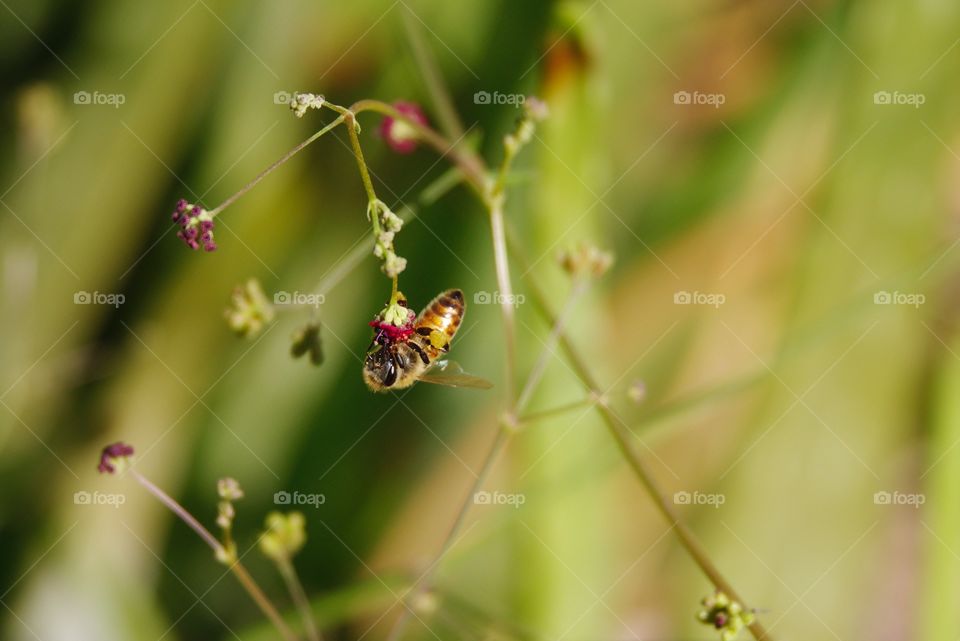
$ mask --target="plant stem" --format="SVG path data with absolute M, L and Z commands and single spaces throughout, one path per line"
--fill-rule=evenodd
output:
M 180 504 L 135 469 L 130 468 L 128 472 L 135 480 L 169 509 L 201 537 L 214 552 L 215 556 L 219 559 L 225 551 L 221 543 L 191 514 Z M 276 608 L 259 587 L 240 561 L 236 559 L 229 566 L 230 570 L 267 617 L 274 625 L 286 641 L 299 641 L 283 620 Z
M 413 129 L 421 139 L 435 149 L 441 156 L 450 158 L 453 163 L 461 169 L 468 183 L 477 194 L 482 196 L 486 190 L 486 170 L 482 161 L 476 154 L 464 148 L 458 147 L 433 129 L 420 123 L 386 103 L 377 100 L 365 99 L 355 103 L 348 109 L 355 114 L 367 111 L 372 111 L 402 121 Z
M 616 416 L 606 403 L 599 402 L 595 404 L 613 440 L 638 479 L 646 490 L 665 519 L 674 527 L 677 537 L 690 556 L 715 587 L 745 607 L 745 603 L 726 579 L 711 561 L 706 551 L 690 529 L 683 523 L 671 504 L 655 482 L 652 474 L 634 448 L 631 433 Z M 566 353 L 574 371 L 590 394 L 602 400 L 602 392 L 584 360 L 565 333 L 561 331 L 559 338 L 561 346 Z M 548 322 L 555 323 L 557 317 L 550 308 L 546 297 L 533 278 L 528 277 L 527 284 L 535 305 Z M 772 637 L 756 619 L 748 628 L 758 641 L 772 641 Z M 512 247 L 515 257 L 522 255 L 519 247 L 512 243 Z
M 549 409 L 524 415 L 518 416 L 517 421 L 520 427 L 542 420 L 555 417 L 577 409 L 581 409 L 595 404 L 598 400 L 591 397 L 580 401 L 576 401 Z
M 307 146 L 345 121 L 345 117 L 341 115 L 329 124 L 302 142 L 297 145 L 280 158 L 258 174 L 247 184 L 212 210 L 209 210 L 209 214 L 214 217 L 258 184 L 264 178 L 278 167 L 282 165 Z
M 286 558 L 277 559 L 277 566 L 280 573 L 283 578 L 302 619 L 309 641 L 321 641 L 322 637 L 315 624 L 309 602 L 295 568 L 290 560 Z
M 378 200 L 371 180 L 368 168 L 364 160 L 363 153 L 361 148 L 357 131 L 355 115 L 348 111 L 346 117 L 351 144 L 368 198 L 371 202 Z M 374 215 L 375 225 L 377 225 L 376 217 Z
M 406 594 L 402 598 L 406 601 L 416 602 L 418 596 L 428 589 L 441 561 L 450 549 L 463 525 L 472 504 L 475 494 L 481 490 L 493 467 L 494 463 L 509 441 L 513 431 L 505 422 L 501 422 L 494 439 L 486 453 L 481 468 L 459 508 L 453 523 L 444 539 L 440 550 L 426 572 L 410 587 L 407 594 L 412 594 L 414 598 L 408 599 Z M 388 636 L 386 641 L 398 641 L 402 636 L 411 617 L 410 609 L 405 609 L 394 624 Z
M 344 279 L 358 264 L 370 254 L 374 241 L 373 237 L 367 236 L 350 250 L 342 260 L 338 261 L 337 266 L 322 278 L 313 289 L 313 292 L 325 295 Z M 459 169 L 455 167 L 442 175 L 425 187 L 418 202 L 414 205 L 406 204 L 397 211 L 397 215 L 407 224 L 415 215 L 418 207 L 426 207 L 432 204 L 461 182 L 462 176 Z
M 494 463 L 516 432 L 519 424 L 516 418 L 521 409 L 519 398 L 502 417 L 495 437 L 484 457 L 481 468 L 459 508 L 456 517 L 443 542 L 440 551 L 425 574 L 411 586 L 409 593 L 413 593 L 415 602 L 417 596 L 430 587 L 430 583 L 441 561 L 450 549 L 463 525 L 477 493 L 481 490 L 493 467 Z M 388 636 L 388 641 L 398 641 L 402 635 L 411 615 L 409 610 L 405 610 L 400 616 Z M 567 311 L 571 307 L 584 288 L 578 284 L 571 293 Z M 533 377 L 540 378 L 534 369 L 526 383 L 524 389 L 531 389 L 537 384 Z M 541 360 L 545 359 L 552 351 L 549 343 L 544 346 Z M 551 335 L 559 333 L 561 320 L 558 321 Z
M 568 318 L 582 294 L 587 290 L 588 281 L 584 278 L 576 278 L 572 290 L 560 314 L 557 318 L 550 335 L 541 352 L 523 388 L 516 404 L 515 411 L 517 415 L 523 412 L 544 373 L 550 357 L 554 354 L 554 350 L 560 335 L 564 330 Z
M 500 301 L 501 316 L 504 328 L 504 342 L 506 358 L 506 390 L 508 405 L 512 405 L 515 393 L 516 371 L 516 355 L 514 301 L 506 248 L 503 215 L 503 197 L 497 197 L 490 202 L 489 214 L 494 252 L 495 265 Z

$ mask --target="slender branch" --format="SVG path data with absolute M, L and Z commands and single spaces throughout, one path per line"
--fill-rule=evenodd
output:
M 504 199 L 496 198 L 491 204 L 489 211 L 492 238 L 494 247 L 494 256 L 499 295 L 502 320 L 504 328 L 504 342 L 506 358 L 506 389 L 508 404 L 512 404 L 515 393 L 516 371 L 516 355 L 514 301 L 506 247 L 502 205 Z
M 216 552 L 221 552 L 223 548 L 219 541 L 190 513 L 176 501 L 135 469 L 131 468 L 127 471 L 139 483 L 193 530 Z
M 245 567 L 237 560 L 228 567 L 264 613 L 273 623 L 283 637 L 289 641 L 299 641 L 284 621 L 277 610 L 269 599 L 256 583 Z
M 413 601 L 429 587 L 442 559 L 453 545 L 470 509 L 473 504 L 474 497 L 482 488 L 493 467 L 495 461 L 506 446 L 513 432 L 506 424 L 502 422 L 484 458 L 481 468 L 459 508 L 456 516 L 442 544 L 440 550 L 427 570 L 410 588 L 407 593 L 403 595 L 402 600 L 408 600 L 406 595 L 414 595 L 409 600 Z M 386 641 L 397 641 L 401 638 L 412 615 L 410 609 L 405 609 L 400 615 L 394 624 L 388 636 Z
M 322 641 L 322 637 L 315 623 L 309 602 L 295 568 L 290 560 L 286 558 L 277 560 L 277 567 L 298 610 L 302 619 L 309 641 Z
M 209 210 L 209 214 L 214 217 L 258 184 L 264 178 L 277 168 L 282 165 L 307 146 L 345 121 L 345 117 L 341 115 L 329 124 L 302 142 L 297 145 L 280 158 L 258 174 L 247 184 L 212 210 Z
M 636 476 L 646 490 L 665 519 L 673 525 L 678 539 L 702 571 L 718 590 L 724 591 L 731 599 L 746 605 L 731 585 L 711 561 L 705 549 L 687 525 L 683 522 L 655 481 L 651 472 L 634 448 L 632 434 L 615 415 L 606 403 L 599 402 L 595 405 L 612 438 Z M 602 392 L 581 355 L 564 332 L 559 335 L 560 344 L 578 377 L 589 393 L 602 399 Z M 535 305 L 548 322 L 555 323 L 557 317 L 550 308 L 546 297 L 533 278 L 528 277 L 527 284 Z M 748 628 L 758 641 L 772 641 L 772 637 L 756 619 Z M 511 250 L 523 265 L 522 252 L 517 243 L 511 242 Z
M 191 514 L 179 503 L 137 471 L 131 467 L 128 471 L 136 481 L 169 509 L 203 539 L 206 544 L 213 550 L 217 558 L 224 556 L 225 550 L 220 542 Z M 299 641 L 283 620 L 278 611 L 238 559 L 229 565 L 229 569 L 268 618 L 274 625 L 286 641 Z
M 519 425 L 516 417 L 522 409 L 521 402 L 526 403 L 522 398 L 510 402 L 510 408 L 501 418 L 496 435 L 483 460 L 481 468 L 459 508 L 457 515 L 442 544 L 440 550 L 427 571 L 408 591 L 414 595 L 414 600 L 424 591 L 429 588 L 433 577 L 440 563 L 451 547 L 463 525 L 477 492 L 481 490 L 493 467 L 494 463 L 516 432 Z M 387 641 L 399 641 L 409 622 L 411 614 L 409 610 L 405 610 L 399 617 L 390 632 Z M 532 390 L 543 373 L 539 368 L 534 368 L 524 386 L 524 390 Z M 566 311 L 570 309 L 585 287 L 578 282 L 571 292 Z M 540 361 L 544 361 L 553 350 L 549 342 L 544 346 Z M 559 334 L 563 320 L 559 318 L 551 334 Z
M 422 140 L 429 145 L 442 156 L 447 157 L 462 170 L 468 183 L 478 195 L 483 195 L 486 189 L 487 177 L 487 171 L 480 157 L 463 147 L 459 147 L 431 128 L 420 123 L 386 103 L 378 100 L 366 99 L 357 102 L 350 106 L 349 110 L 355 114 L 371 111 L 402 121 L 413 129 Z
M 323 277 L 311 291 L 325 295 L 347 276 L 361 262 L 370 255 L 374 241 L 372 237 L 366 236 L 339 261 L 336 267 Z M 405 204 L 398 210 L 397 215 L 406 223 L 417 214 L 417 209 L 431 205 L 462 181 L 462 175 L 458 169 L 454 167 L 436 179 L 424 188 L 416 204 Z
M 545 371 L 549 360 L 554 353 L 555 347 L 560 335 L 564 330 L 569 316 L 582 295 L 587 289 L 588 281 L 582 277 L 576 279 L 567 301 L 558 317 L 548 338 L 521 392 L 515 408 L 516 415 L 523 412 Z
M 518 426 L 522 427 L 538 421 L 558 416 L 574 410 L 588 407 L 597 403 L 597 399 L 592 396 L 582 400 L 576 401 L 538 412 L 522 415 L 517 417 Z
M 324 106 L 340 114 L 347 124 L 350 141 L 361 176 L 362 181 L 369 200 L 373 201 L 377 200 L 376 194 L 373 186 L 367 166 L 364 160 L 362 149 L 359 142 L 355 112 L 351 109 L 328 103 L 324 103 Z

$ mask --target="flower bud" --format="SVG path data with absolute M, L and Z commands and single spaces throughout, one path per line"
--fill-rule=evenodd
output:
M 231 329 L 240 336 L 246 338 L 252 337 L 258 334 L 266 324 L 274 319 L 274 310 L 257 279 L 250 279 L 242 286 L 236 286 L 231 296 L 231 305 L 224 312 Z
M 244 497 L 244 493 L 238 482 L 234 479 L 230 477 L 224 477 L 226 478 L 219 479 L 217 485 L 218 495 L 223 499 L 229 501 L 233 501 L 241 499 Z
M 561 252 L 558 257 L 558 262 L 567 273 L 574 277 L 584 275 L 597 278 L 603 275 L 613 264 L 613 256 L 611 252 L 601 250 L 592 244 L 581 243 L 574 248 Z
M 380 132 L 387 143 L 396 153 L 408 154 L 414 151 L 420 138 L 416 130 L 406 121 L 387 116 L 381 123 Z M 426 117 L 419 105 L 410 102 L 398 101 L 392 105 L 399 113 L 413 121 L 425 126 L 428 122 Z
M 285 515 L 279 512 L 270 512 L 266 518 L 266 529 L 260 539 L 259 545 L 263 554 L 274 561 L 287 560 L 293 556 L 302 548 L 306 541 L 305 526 L 305 520 L 302 513 L 294 511 Z
M 128 458 L 132 456 L 135 448 L 122 442 L 118 442 L 102 448 L 100 459 L 98 467 L 98 472 L 113 474 L 122 469 L 129 463 Z
M 298 93 L 294 94 L 289 104 L 290 108 L 298 118 L 302 118 L 308 109 L 321 109 L 325 103 L 324 95 L 308 93 Z

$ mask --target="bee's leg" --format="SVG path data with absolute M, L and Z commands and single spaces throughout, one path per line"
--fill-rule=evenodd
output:
M 446 335 L 444 333 L 437 330 L 432 330 L 429 337 L 430 344 L 435 348 L 441 350 L 445 353 L 449 351 L 449 342 Z
M 429 358 L 423 350 L 418 344 L 413 341 L 409 341 L 405 344 L 417 353 L 422 361 L 426 365 L 430 364 Z

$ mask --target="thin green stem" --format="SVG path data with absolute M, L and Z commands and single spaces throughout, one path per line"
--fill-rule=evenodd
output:
M 127 472 L 142 486 L 169 509 L 203 539 L 206 544 L 213 550 L 216 558 L 223 558 L 225 550 L 222 544 L 191 514 L 181 505 L 161 489 L 136 470 L 131 468 Z M 298 641 L 297 637 L 286 624 L 273 604 L 259 587 L 238 558 L 228 566 L 230 570 L 267 617 L 274 625 L 286 641 Z
M 475 495 L 481 490 L 493 467 L 494 463 L 517 431 L 519 425 L 517 417 L 522 408 L 521 404 L 526 402 L 522 397 L 516 400 L 509 399 L 510 407 L 501 419 L 495 437 L 484 458 L 479 472 L 459 508 L 455 519 L 442 544 L 440 551 L 423 577 L 412 586 L 409 592 L 415 596 L 409 601 L 415 601 L 420 594 L 430 587 L 432 578 L 440 563 L 455 541 L 474 500 Z M 388 637 L 388 641 L 399 641 L 408 624 L 411 614 L 410 610 L 404 610 L 396 621 Z M 542 373 L 542 368 L 534 368 L 524 387 L 525 390 L 532 390 Z M 571 292 L 569 309 L 585 288 L 579 281 Z M 552 351 L 549 341 L 544 347 L 541 360 L 545 360 Z M 559 318 L 550 335 L 559 334 L 563 320 Z M 509 361 L 508 373 L 512 374 L 513 362 Z
M 597 399 L 592 396 L 588 398 L 541 411 L 518 416 L 517 421 L 519 427 L 523 427 L 530 424 L 543 420 L 556 417 L 577 409 L 581 409 L 592 406 L 597 403 Z
M 589 281 L 585 278 L 576 278 L 567 301 L 558 317 L 548 338 L 521 392 L 515 408 L 516 415 L 522 413 L 533 394 L 545 371 L 551 356 L 555 354 L 555 348 L 560 335 L 565 329 L 566 324 L 576 304 L 587 288 Z
M 478 195 L 482 195 L 486 192 L 487 172 L 481 159 L 474 153 L 464 147 L 459 147 L 431 128 L 422 124 L 396 109 L 387 103 L 376 100 L 366 99 L 354 103 L 349 109 L 352 113 L 357 114 L 367 111 L 372 111 L 402 121 L 413 129 L 423 141 L 432 147 L 443 157 L 449 157 L 452 162 L 461 169 L 468 183 Z
M 351 109 L 325 102 L 324 106 L 340 114 L 341 118 L 345 119 L 352 148 L 366 193 L 369 201 L 373 202 L 378 200 L 372 183 L 368 168 L 364 160 L 362 149 L 360 145 L 355 114 L 355 112 Z
M 614 442 L 664 518 L 672 525 L 679 541 L 714 586 L 735 601 L 745 604 L 731 585 L 711 561 L 705 549 L 690 529 L 680 518 L 667 498 L 656 483 L 652 474 L 634 447 L 631 433 L 614 413 L 607 404 L 600 402 L 596 407 Z M 588 392 L 602 399 L 602 392 L 581 355 L 564 332 L 559 337 L 561 346 L 571 364 L 574 371 Z M 555 323 L 557 317 L 550 308 L 546 297 L 533 278 L 528 277 L 527 284 L 535 305 L 548 322 Z M 748 628 L 758 641 L 772 641 L 772 637 L 756 619 Z M 522 256 L 522 252 L 515 242 L 511 248 L 515 257 Z
M 325 295 L 338 284 L 370 254 L 375 240 L 367 235 L 362 241 L 358 242 L 334 268 L 319 281 L 312 291 Z M 462 173 L 455 167 L 439 177 L 424 188 L 417 203 L 413 205 L 406 204 L 398 210 L 397 215 L 407 224 L 416 214 L 418 208 L 430 206 L 462 181 Z
M 269 599 L 256 583 L 245 567 L 238 559 L 228 567 L 237 579 L 255 601 L 262 611 L 273 623 L 283 637 L 288 641 L 299 641 L 284 621 L 277 610 Z
M 506 446 L 513 433 L 512 427 L 505 422 L 501 422 L 494 439 L 486 453 L 481 468 L 459 508 L 456 516 L 442 543 L 440 550 L 427 570 L 410 588 L 402 597 L 404 601 L 415 602 L 419 596 L 429 588 L 440 563 L 455 542 L 473 502 L 475 494 L 481 490 L 493 467 L 494 463 Z M 404 609 L 393 626 L 386 641 L 397 641 L 401 638 L 412 615 L 411 609 Z
M 286 558 L 277 559 L 276 565 L 298 610 L 308 637 L 309 641 L 321 641 L 322 637 L 315 623 L 309 602 L 295 568 L 290 560 Z
M 506 390 L 508 405 L 512 405 L 515 397 L 516 371 L 515 308 L 505 238 L 505 231 L 503 217 L 503 198 L 496 198 L 490 203 L 489 214 L 494 252 L 495 267 L 499 293 L 501 314 L 504 331 L 504 342 L 506 358 Z
M 307 146 L 344 122 L 345 116 L 340 116 L 308 138 L 294 147 L 283 156 L 258 174 L 247 184 L 212 210 L 209 210 L 209 214 L 214 217 L 220 213 L 230 205 L 249 191 L 254 187 L 264 178 L 291 158 Z

